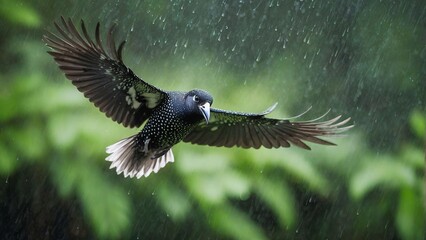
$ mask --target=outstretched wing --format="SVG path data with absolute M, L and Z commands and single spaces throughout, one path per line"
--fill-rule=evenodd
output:
M 66 76 L 77 88 L 81 92 L 97 107 L 109 117 L 115 121 L 129 127 L 139 127 L 150 115 L 154 108 L 160 104 L 167 96 L 165 92 L 145 82 L 139 78 L 123 63 L 122 56 L 123 47 L 125 42 L 122 42 L 117 49 L 112 35 L 115 28 L 111 28 L 107 36 L 107 40 L 106 49 L 102 44 L 99 27 L 99 22 L 96 27 L 95 42 L 90 38 L 83 21 L 81 21 L 81 29 L 83 34 L 79 33 L 71 20 L 66 21 L 61 17 L 62 26 L 55 22 L 55 24 L 60 36 L 51 33 L 42 37 L 44 41 L 52 50 L 47 52 L 52 56 Z
M 325 121 L 320 121 L 321 117 L 310 121 L 292 122 L 287 119 L 273 119 L 264 117 L 269 113 L 272 112 L 276 104 L 262 113 L 256 114 L 226 111 L 217 109 L 211 109 L 211 117 L 208 124 L 202 123 L 186 136 L 183 141 L 195 144 L 223 147 L 221 146 L 230 147 L 236 146 L 246 148 L 259 148 L 262 146 L 269 148 L 290 147 L 291 144 L 309 150 L 310 148 L 304 141 L 327 145 L 334 145 L 333 143 L 319 138 L 321 136 L 329 136 L 336 135 L 352 127 L 353 126 L 344 126 L 351 118 L 340 121 L 341 116 Z

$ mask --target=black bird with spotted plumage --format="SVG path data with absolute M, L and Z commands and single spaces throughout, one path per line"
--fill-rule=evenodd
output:
M 276 104 L 260 114 L 235 112 L 211 108 L 214 99 L 208 92 L 196 89 L 188 92 L 164 91 L 144 81 L 138 77 L 123 63 L 122 52 L 125 41 L 116 46 L 113 36 L 114 26 L 110 29 L 106 39 L 106 45 L 102 42 L 99 22 L 96 27 L 94 40 L 90 36 L 82 20 L 80 33 L 71 20 L 62 18 L 59 23 L 54 24 L 59 34 L 49 33 L 43 37 L 44 42 L 52 49 L 48 52 L 54 59 L 66 76 L 92 103 L 113 120 L 127 127 L 139 127 L 145 123 L 144 127 L 139 133 L 118 142 L 110 146 L 105 150 L 110 155 L 105 159 L 111 162 L 111 168 L 116 168 L 117 174 L 124 173 L 125 177 L 146 177 L 153 172 L 157 172 L 169 162 L 173 162 L 174 158 L 171 148 L 176 144 L 182 141 L 196 144 L 223 147 L 259 148 L 262 146 L 268 148 L 288 147 L 292 144 L 305 149 L 311 149 L 304 141 L 326 145 L 335 145 L 318 137 L 337 135 L 350 128 L 347 124 L 350 118 L 340 121 L 341 116 L 325 121 L 320 121 L 322 117 L 308 121 L 291 121 L 287 119 L 273 119 L 264 117 L 275 108 Z

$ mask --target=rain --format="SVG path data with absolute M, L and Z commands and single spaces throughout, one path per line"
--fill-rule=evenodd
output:
M 426 235 L 426 205 L 425 150 L 426 116 L 426 4 L 423 0 L 403 1 L 359 0 L 355 1 L 285 0 L 254 1 L 134 0 L 52 1 L 17 0 L 1 2 L 0 11 L 0 239 L 269 239 L 424 239 Z M 73 20 L 78 30 L 82 19 L 92 39 L 98 22 L 104 44 L 110 27 L 115 26 L 114 37 L 116 44 L 126 41 L 122 54 L 124 62 L 137 76 L 160 89 L 182 91 L 203 88 L 215 98 L 212 107 L 235 111 L 259 113 L 278 102 L 277 108 L 267 117 L 304 121 L 314 119 L 326 113 L 324 121 L 340 115 L 355 126 L 340 136 L 324 137 L 337 146 L 326 146 L 306 142 L 312 149 L 308 151 L 297 147 L 270 149 L 250 149 L 200 146 L 182 142 L 173 147 L 175 162 L 169 163 L 157 173 L 138 179 L 116 174 L 107 161 L 106 147 L 138 132 L 143 128 L 126 128 L 107 117 L 78 91 L 58 68 L 42 38 L 47 32 L 58 33 L 53 22 L 60 22 L 62 17 Z

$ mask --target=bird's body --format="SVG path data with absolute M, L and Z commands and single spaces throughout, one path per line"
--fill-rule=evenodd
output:
M 62 27 L 55 23 L 61 37 L 54 35 L 44 36 L 44 40 L 53 51 L 49 51 L 63 72 L 81 92 L 103 112 L 117 122 L 127 127 L 138 127 L 145 123 L 144 127 L 138 134 L 122 140 L 108 147 L 106 152 L 110 154 L 105 160 L 111 161 L 111 168 L 115 168 L 118 174 L 123 173 L 125 177 L 135 177 L 148 176 L 152 172 L 156 172 L 174 159 L 171 148 L 176 144 L 182 141 L 201 145 L 252 148 L 258 148 L 262 146 L 269 148 L 288 147 L 292 144 L 307 149 L 311 149 L 302 141 L 308 141 L 320 144 L 335 145 L 317 137 L 336 135 L 346 130 L 352 126 L 344 126 L 350 118 L 339 122 L 340 116 L 330 120 L 321 122 L 317 119 L 303 122 L 291 122 L 286 119 L 273 119 L 264 117 L 275 108 L 276 104 L 264 112 L 256 114 L 250 113 L 233 112 L 212 108 L 213 99 L 208 92 L 196 89 L 188 92 L 164 91 L 149 84 L 140 79 L 123 63 L 121 54 L 124 42 L 117 48 L 112 37 L 113 27 L 108 34 L 106 52 L 100 37 L 99 22 L 96 28 L 95 41 L 90 38 L 82 21 L 81 27 L 83 34 L 78 32 L 71 20 L 66 21 L 62 18 Z
M 204 119 L 202 114 L 197 108 L 193 112 L 186 103 L 193 100 L 193 96 L 207 96 L 209 106 L 211 103 L 211 97 L 205 92 L 201 90 L 194 90 L 188 93 L 171 91 L 167 92 L 167 96 L 163 100 L 153 111 L 150 117 L 142 130 L 138 134 L 123 140 L 107 148 L 107 153 L 111 154 L 106 160 L 113 162 L 112 166 L 117 168 L 118 173 L 124 172 L 124 175 L 132 177 L 138 174 L 149 175 L 151 171 L 157 172 L 161 168 L 168 162 L 174 162 L 174 157 L 171 148 L 178 143 L 194 128 Z M 131 152 L 124 152 L 125 149 L 131 149 Z M 143 169 L 145 167 L 150 170 Z

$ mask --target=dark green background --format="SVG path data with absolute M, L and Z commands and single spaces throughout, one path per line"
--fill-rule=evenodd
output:
M 416 239 L 423 239 L 426 235 L 424 200 L 425 193 L 423 140 L 426 129 L 426 5 L 425 1 L 326 1 L 312 0 L 280 1 L 100 1 L 0 1 L 0 238 L 5 239 L 118 239 Z M 123 59 L 137 74 L 150 83 L 167 90 L 205 89 L 213 94 L 215 107 L 233 110 L 259 112 L 278 101 L 278 107 L 271 117 L 291 117 L 313 107 L 302 119 L 311 119 L 331 109 L 328 117 L 339 115 L 350 116 L 355 126 L 344 137 L 331 139 L 338 147 L 312 146 L 312 152 L 296 148 L 251 150 L 216 148 L 178 144 L 174 149 L 176 162 L 146 179 L 127 179 L 116 175 L 105 160 L 105 147 L 139 130 L 126 129 L 107 118 L 77 91 L 57 68 L 41 39 L 46 30 L 55 31 L 53 24 L 61 16 L 72 18 L 77 23 L 83 18 L 92 34 L 97 22 L 101 22 L 101 29 L 104 33 L 113 23 L 117 23 L 116 41 L 127 40 Z

